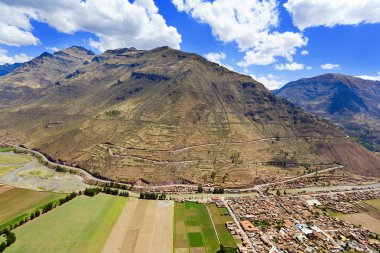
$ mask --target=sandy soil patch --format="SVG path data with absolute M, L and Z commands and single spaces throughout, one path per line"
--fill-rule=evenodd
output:
M 189 252 L 188 248 L 177 248 L 173 251 L 176 253 L 188 253 Z
M 14 187 L 6 185 L 0 185 L 0 193 L 3 193 L 8 191 L 14 188 Z
M 130 198 L 125 206 L 114 227 L 103 249 L 104 253 L 122 252 L 125 253 L 144 253 L 148 252 L 157 253 L 163 253 L 172 252 L 173 248 L 173 220 L 174 210 L 172 201 L 153 201 Z

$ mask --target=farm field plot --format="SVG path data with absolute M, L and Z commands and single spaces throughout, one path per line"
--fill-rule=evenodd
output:
M 377 219 L 366 213 L 355 213 L 351 214 L 347 214 L 339 216 L 339 219 L 344 220 L 357 225 L 361 225 L 365 228 L 370 230 L 375 233 L 380 234 L 380 220 Z
M 37 208 L 42 206 L 46 204 L 52 200 L 56 200 L 65 195 L 65 194 L 52 193 L 44 192 L 38 192 L 30 190 L 14 188 L 12 188 L 2 192 L 0 188 L 0 226 L 18 218 L 22 217 L 30 212 L 34 211 Z M 8 188 L 10 187 L 4 186 L 1 188 Z
M 214 204 L 209 204 L 208 207 L 210 211 L 214 224 L 220 240 L 222 244 L 226 247 L 236 247 L 235 241 L 225 225 L 226 221 L 227 222 L 233 221 L 232 217 L 229 214 L 227 209 L 225 208 L 219 208 Z
M 369 200 L 363 201 L 367 204 L 370 205 L 375 208 L 380 212 L 380 199 L 371 199 L 373 200 Z
M 101 252 L 102 249 L 111 231 L 114 224 L 122 210 L 127 200 L 127 198 L 102 194 L 99 194 L 93 197 L 80 196 L 62 206 L 58 207 L 36 219 L 14 230 L 17 239 L 15 244 L 8 248 L 5 252 L 10 253 L 20 252 L 27 253 L 37 252 L 41 253 L 56 252 L 62 253 L 63 252 Z
M 173 216 L 174 210 L 172 201 L 159 201 L 145 200 L 130 198 L 125 206 L 114 227 L 103 249 L 103 253 L 112 253 L 116 252 L 131 253 L 163 253 L 172 252 L 173 248 Z
M 363 226 L 363 227 L 368 229 L 375 233 L 380 234 L 380 199 L 371 199 L 373 200 L 369 200 L 363 201 L 362 205 L 366 210 L 365 212 L 361 212 L 352 214 L 344 214 L 337 216 L 340 219 L 350 222 L 354 224 Z
M 219 244 L 206 205 L 189 202 L 184 203 L 175 203 L 175 208 L 174 241 L 175 239 L 174 248 L 174 253 L 197 252 L 208 252 L 213 253 L 219 250 Z

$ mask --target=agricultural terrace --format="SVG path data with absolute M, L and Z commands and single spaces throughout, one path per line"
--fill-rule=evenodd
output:
M 94 197 L 80 196 L 65 204 L 56 208 L 49 212 L 21 226 L 14 230 L 17 239 L 15 244 L 10 247 L 5 251 L 6 253 L 19 252 L 27 253 L 38 252 L 101 252 L 102 249 L 111 231 L 114 224 L 122 210 L 127 200 L 125 197 L 114 196 L 102 194 L 99 194 Z
M 53 193 L 47 192 L 38 192 L 30 190 L 15 188 L 8 189 L 7 191 L 2 192 L 1 189 L 4 188 L 8 188 L 7 186 L 3 186 L 0 190 L 0 209 L 0 228 L 4 227 L 9 224 L 18 222 L 18 221 L 23 219 L 36 209 L 46 204 L 51 201 L 57 200 L 66 195 L 64 194 Z
M 208 205 L 208 208 L 212 217 L 218 236 L 222 245 L 226 247 L 236 247 L 236 245 L 235 241 L 232 236 L 229 232 L 226 226 L 226 222 L 230 222 L 234 220 L 232 218 L 229 214 L 228 210 L 225 208 L 218 208 L 214 203 Z
M 208 252 L 213 253 L 218 251 L 220 247 L 206 205 L 189 202 L 183 203 L 175 203 L 175 209 L 174 240 L 175 240 L 174 247 L 174 253 L 197 252 Z

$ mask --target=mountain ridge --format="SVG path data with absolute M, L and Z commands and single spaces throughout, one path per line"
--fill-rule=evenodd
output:
M 116 180 L 139 183 L 148 182 L 155 184 L 178 182 L 215 183 L 237 187 L 267 180 L 272 177 L 282 177 L 289 173 L 298 173 L 300 164 L 310 163 L 312 167 L 339 163 L 346 164 L 348 171 L 364 174 L 380 174 L 378 164 L 379 158 L 347 139 L 343 132 L 326 121 L 307 113 L 288 102 L 274 95 L 261 84 L 248 76 L 233 72 L 196 54 L 183 52 L 165 46 L 150 50 L 140 50 L 133 48 L 109 50 L 97 55 L 85 53 L 73 56 L 69 51 L 69 56 L 58 53 L 52 57 L 47 55 L 36 68 L 19 70 L 8 77 L 0 78 L 0 114 L 7 120 L 0 122 L 2 142 L 15 142 L 39 150 L 64 163 L 83 167 L 92 173 Z M 31 76 L 30 70 L 33 74 L 34 82 L 24 83 L 16 80 L 25 80 Z M 353 152 L 358 154 L 354 157 L 349 156 Z
M 335 123 L 342 125 L 351 136 L 357 138 L 371 150 L 380 150 L 380 115 L 379 110 L 380 106 L 378 101 L 380 101 L 380 82 L 376 81 L 366 80 L 356 77 L 339 74 L 326 74 L 310 78 L 306 78 L 286 84 L 284 87 L 274 93 L 294 103 L 310 112 L 312 112 Z
M 22 65 L 22 63 L 18 63 L 10 64 L 6 63 L 8 64 L 0 65 L 0 76 L 2 76 L 6 75 L 16 69 Z

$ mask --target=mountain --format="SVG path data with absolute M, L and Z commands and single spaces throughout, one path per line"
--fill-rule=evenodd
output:
M 372 81 L 350 76 L 338 74 L 328 74 L 310 78 L 306 78 L 293 82 L 287 84 L 279 90 L 273 93 L 292 102 L 308 111 L 316 114 L 330 121 L 338 124 L 344 127 L 347 133 L 371 150 L 380 151 L 380 81 Z
M 98 56 L 82 48 L 73 47 L 51 55 L 45 53 L 27 63 L 9 75 L 0 79 L 0 136 L 2 141 L 16 143 L 40 150 L 60 162 L 82 167 L 96 175 L 127 182 L 146 183 L 158 183 L 187 182 L 202 183 L 213 182 L 235 187 L 302 173 L 304 169 L 293 167 L 300 164 L 310 164 L 311 168 L 337 163 L 345 164 L 348 171 L 364 175 L 380 175 L 380 158 L 346 137 L 342 131 L 328 122 L 303 111 L 289 102 L 274 95 L 262 85 L 248 76 L 232 72 L 197 55 L 163 47 L 145 51 L 132 48 L 108 50 Z
M 21 63 L 16 63 L 12 64 L 8 64 L 0 65 L 0 76 L 2 76 L 6 75 L 11 72 L 17 68 L 21 66 Z

